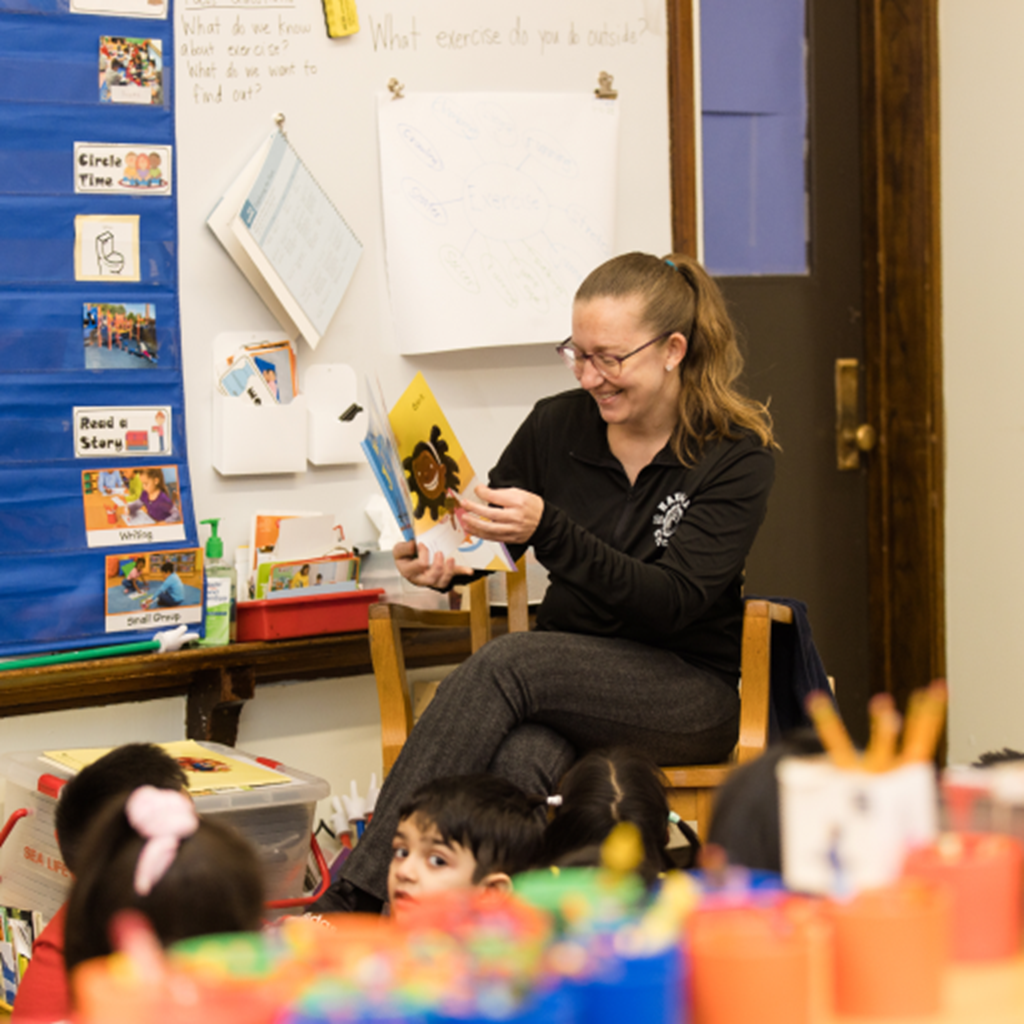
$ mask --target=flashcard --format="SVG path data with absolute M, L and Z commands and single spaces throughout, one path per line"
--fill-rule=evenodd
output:
M 154 303 L 110 302 L 83 303 L 83 328 L 84 364 L 86 369 L 133 369 L 158 367 L 159 347 L 156 326 L 156 307 Z
M 121 103 L 137 105 L 163 105 L 163 95 L 162 40 L 113 36 L 101 36 L 99 42 L 99 102 L 104 103 Z
M 201 548 L 113 555 L 105 557 L 105 632 L 116 632 L 132 629 L 156 629 L 201 621 L 203 592 L 203 554 Z
M 172 424 L 170 407 L 75 407 L 73 411 L 75 458 L 109 458 L 113 456 L 144 456 L 148 454 L 170 455 L 172 451 Z
M 77 215 L 75 219 L 75 278 L 79 281 L 140 281 L 139 243 L 139 215 Z
M 167 145 L 140 145 L 76 142 L 74 146 L 74 170 L 75 192 L 81 194 L 128 194 L 150 196 L 171 194 L 172 147 Z
M 83 471 L 82 490 L 87 544 L 91 548 L 185 541 L 185 537 L 178 472 L 178 467 L 171 465 L 113 468 Z
M 240 358 L 235 358 L 221 376 L 218 382 L 218 387 L 222 394 L 243 399 L 257 406 L 273 404 L 276 400 L 269 379 L 269 373 L 265 375 L 257 366 L 252 357 L 245 356 Z

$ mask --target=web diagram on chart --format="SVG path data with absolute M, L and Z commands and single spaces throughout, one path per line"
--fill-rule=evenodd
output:
M 399 349 L 407 354 L 560 340 L 569 332 L 572 296 L 585 274 L 613 253 L 618 122 L 618 103 L 574 93 L 419 93 L 397 99 L 383 94 L 378 107 L 383 204 L 389 287 Z

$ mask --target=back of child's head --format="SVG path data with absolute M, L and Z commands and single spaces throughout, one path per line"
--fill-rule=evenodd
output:
M 140 786 L 147 785 L 162 789 L 183 790 L 187 787 L 187 776 L 177 761 L 156 745 L 147 743 L 133 743 L 118 747 L 84 768 L 64 785 L 56 807 L 55 821 L 58 843 L 64 863 L 72 873 L 77 873 L 79 860 L 78 849 L 89 826 L 96 816 L 113 797 L 125 794 Z
M 495 775 L 479 774 L 442 777 L 424 785 L 400 808 L 400 820 L 414 819 L 420 826 L 433 824 L 445 844 L 457 844 L 471 852 L 476 862 L 473 880 L 474 884 L 496 871 L 513 875 L 536 865 L 545 826 L 539 808 L 543 806 L 543 798 L 529 795 L 512 783 Z
M 778 763 L 785 757 L 820 754 L 823 748 L 815 733 L 810 729 L 794 731 L 770 747 L 758 758 L 736 768 L 716 793 L 705 851 L 706 856 L 713 857 L 723 855 L 727 864 L 776 872 L 781 872 L 781 838 L 779 788 L 776 773 Z
M 144 914 L 164 946 L 192 936 L 255 930 L 260 927 L 263 904 L 263 887 L 260 863 L 250 844 L 231 828 L 199 818 L 189 797 L 184 793 L 145 786 L 109 803 L 88 829 L 81 847 L 80 867 L 69 897 L 65 928 L 65 959 L 68 970 L 85 960 L 113 952 L 108 927 L 117 913 L 131 908 Z
M 587 862 L 584 851 L 596 851 L 618 822 L 629 821 L 638 828 L 644 849 L 644 860 L 639 870 L 647 881 L 652 881 L 659 872 L 672 866 L 665 852 L 668 835 L 669 811 L 662 772 L 645 752 L 625 747 L 589 752 L 569 770 L 559 784 L 557 795 L 560 801 L 545 832 L 542 859 L 545 864 L 569 865 Z

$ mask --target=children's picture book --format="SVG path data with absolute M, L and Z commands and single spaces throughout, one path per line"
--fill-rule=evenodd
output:
M 193 795 L 227 789 L 247 789 L 289 783 L 292 778 L 283 773 L 211 750 L 192 739 L 156 744 L 177 761 L 185 772 L 189 791 Z M 111 748 L 81 748 L 45 751 L 43 757 L 75 774 L 109 752 Z
M 418 374 L 387 416 L 391 436 L 380 447 L 386 457 L 379 466 L 375 461 L 378 451 L 368 436 L 365 450 L 379 480 L 386 478 L 385 494 L 393 511 L 402 500 L 398 515 L 409 517 L 416 542 L 423 544 L 431 555 L 439 552 L 470 568 L 494 571 L 514 571 L 514 563 L 504 545 L 471 536 L 463 529 L 460 518 L 462 495 L 475 499 L 475 489 L 481 482 L 422 374 Z
M 315 349 L 342 300 L 363 251 L 360 242 L 282 132 L 276 129 L 229 187 L 206 220 L 208 225 L 291 338 L 299 334 Z
M 367 380 L 367 432 L 361 446 L 404 539 L 413 540 L 417 536 L 414 529 L 412 503 L 398 452 L 397 443 L 388 418 L 379 383 Z

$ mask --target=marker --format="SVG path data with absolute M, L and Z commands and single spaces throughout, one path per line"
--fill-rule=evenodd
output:
M 830 696 L 823 691 L 813 691 L 806 699 L 805 706 L 821 741 L 826 751 L 837 767 L 848 769 L 860 767 L 860 757 Z
M 896 746 L 902 721 L 890 693 L 880 693 L 873 696 L 869 702 L 870 732 L 869 742 L 864 757 L 864 766 L 867 771 L 882 772 L 894 767 Z
M 914 691 L 909 701 L 903 743 L 899 759 L 901 764 L 930 761 L 933 757 L 944 726 L 948 694 L 945 680 L 937 679 L 924 689 Z

